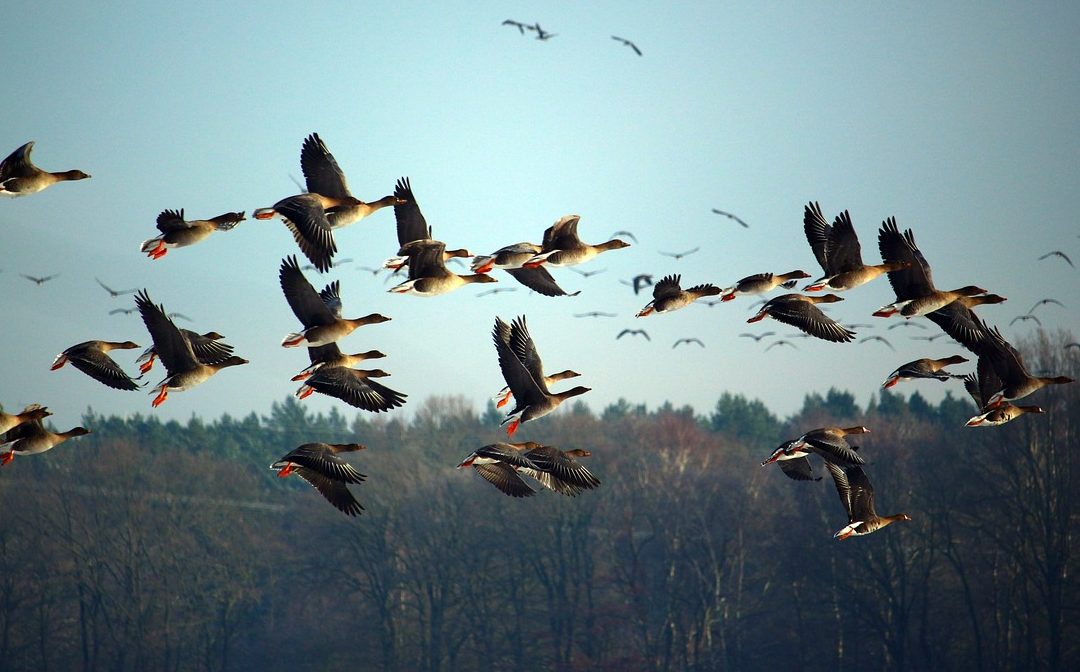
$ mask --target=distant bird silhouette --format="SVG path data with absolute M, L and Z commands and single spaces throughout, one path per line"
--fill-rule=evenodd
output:
M 111 310 L 107 313 L 111 315 L 116 314 L 130 314 L 136 312 L 138 308 L 119 308 Z
M 695 337 L 686 338 L 684 337 L 676 340 L 672 347 L 672 349 L 683 343 L 690 344 L 695 343 L 704 348 L 705 344 L 699 339 Z
M 172 312 L 167 314 L 168 318 L 173 319 L 180 318 L 190 322 L 193 321 L 190 317 L 178 312 Z
M 1032 314 L 1036 308 L 1042 305 L 1052 303 L 1062 307 L 1064 307 L 1063 303 L 1055 299 L 1051 298 L 1044 298 L 1033 305 L 1031 309 L 1029 309 L 1028 314 Z
M 545 41 L 557 35 L 557 34 L 547 32 L 542 28 L 538 22 L 530 26 L 526 23 L 525 29 L 533 31 L 537 33 L 536 39 L 543 41 Z
M 614 40 L 618 41 L 627 46 L 631 47 L 635 53 L 639 56 L 643 55 L 640 49 L 631 41 L 627 39 L 615 36 L 611 36 Z
M 638 242 L 635 236 L 630 232 L 626 230 L 619 230 L 612 233 L 608 238 L 615 238 L 621 236 L 628 238 L 634 241 L 635 245 Z
M 644 329 L 631 329 L 627 328 L 620 331 L 616 337 L 617 340 L 621 338 L 625 335 L 637 335 L 644 336 L 647 340 L 651 341 L 651 339 L 647 333 Z
M 330 266 L 331 268 L 341 266 L 345 264 L 353 261 L 352 257 L 339 260 L 331 260 Z M 301 270 L 317 270 L 313 264 L 307 264 L 303 266 L 302 265 Z
M 879 341 L 883 343 L 891 349 L 895 351 L 895 347 L 886 339 L 881 336 L 876 335 L 864 337 L 858 340 L 859 343 L 862 343 L 870 341 Z
M 586 278 L 606 271 L 606 269 L 600 269 L 589 271 L 584 271 L 579 269 L 575 267 L 569 267 L 569 271 L 570 270 Z
M 574 318 L 597 317 L 615 317 L 618 315 L 614 313 L 609 313 L 597 311 L 591 311 L 586 313 L 574 314 Z
M 684 252 L 678 252 L 676 253 L 660 251 L 660 253 L 666 256 L 670 256 L 677 260 L 681 259 L 683 257 L 696 252 L 700 249 L 700 247 L 696 247 L 692 249 Z
M 99 285 L 107 291 L 114 298 L 122 295 L 129 294 L 133 294 L 138 291 L 138 288 L 129 289 L 121 290 L 115 290 L 111 288 L 106 285 L 99 279 L 95 277 L 95 279 Z M 132 309 L 133 312 L 136 309 Z
M 622 283 L 633 287 L 635 294 L 639 294 L 642 288 L 650 286 L 653 284 L 653 274 L 638 274 L 628 281 L 626 280 L 621 280 Z
M 771 348 L 782 345 L 787 345 L 792 347 L 798 349 L 796 345 L 790 341 L 785 339 L 781 339 L 769 344 L 764 350 L 765 353 L 771 349 Z
M 25 278 L 35 283 L 39 286 L 52 279 L 56 278 L 60 274 L 55 274 L 42 277 L 38 277 L 25 274 L 21 274 L 23 278 Z
M 382 267 L 377 268 L 368 266 L 358 266 L 358 270 L 369 272 L 374 276 L 376 276 L 384 270 L 386 270 Z
M 1073 347 L 1080 349 L 1080 342 L 1070 342 L 1064 346 L 1064 349 L 1068 350 L 1070 348 L 1075 348 Z
M 910 321 L 898 322 L 894 323 L 887 328 L 889 330 L 902 327 L 915 327 L 926 330 L 924 329 L 928 328 L 923 324 L 919 322 L 915 322 L 908 320 Z
M 912 338 L 916 340 L 924 340 L 928 342 L 931 342 L 941 337 L 947 335 L 943 333 L 939 333 L 932 336 L 913 336 Z
M 1009 322 L 1010 326 L 1018 321 L 1022 321 L 1033 320 L 1041 327 L 1041 322 L 1036 316 L 1029 313 L 1029 314 L 1020 315 L 1014 318 Z
M 1048 258 L 1052 256 L 1056 256 L 1060 257 L 1066 261 L 1070 266 L 1075 268 L 1074 264 L 1068 256 L 1063 252 L 1058 250 L 1054 250 L 1043 255 L 1038 258 L 1039 260 L 1043 260 Z
M 481 297 L 496 294 L 502 292 L 512 292 L 517 290 L 513 287 L 501 287 L 499 288 L 495 288 L 483 291 L 476 294 L 476 297 Z
M 526 24 L 512 20 L 508 19 L 503 21 L 501 25 L 509 25 L 517 27 L 522 35 L 526 34 L 525 33 Z
M 851 329 L 861 329 L 859 328 L 865 329 L 874 327 L 875 325 L 863 323 L 854 323 L 847 326 Z
M 737 216 L 733 214 L 716 208 L 712 208 L 712 212 L 715 214 L 721 215 L 731 219 L 735 221 L 745 228 L 749 228 L 749 225 L 743 220 Z
M 754 339 L 755 342 L 760 342 L 764 338 L 770 336 L 775 335 L 776 332 L 769 331 L 763 333 L 759 335 L 750 333 L 740 333 L 738 337 L 746 337 Z

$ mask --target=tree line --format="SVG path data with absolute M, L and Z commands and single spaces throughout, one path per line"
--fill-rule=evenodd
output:
M 581 403 L 527 428 L 529 440 L 592 451 L 588 466 L 604 483 L 572 499 L 547 491 L 526 500 L 507 498 L 471 472 L 452 467 L 476 447 L 504 438 L 493 406 L 478 412 L 460 397 L 434 397 L 420 403 L 409 419 L 310 413 L 290 397 L 264 416 L 163 423 L 151 416 L 83 418 L 94 433 L 41 456 L 19 458 L 0 472 L 0 670 L 540 670 L 1064 670 L 1080 668 L 1080 582 L 1076 556 L 1078 480 L 1073 458 L 1080 439 L 1080 392 L 1075 384 L 1040 392 L 1044 413 L 989 430 L 963 427 L 975 408 L 958 387 L 937 405 L 918 394 L 928 382 L 881 392 L 864 408 L 844 390 L 808 394 L 799 413 L 779 420 L 762 402 L 723 392 L 708 415 L 666 404 L 652 410 L 623 400 L 596 413 Z M 780 442 L 816 426 L 856 424 L 873 429 L 860 443 L 882 512 L 906 511 L 913 521 L 841 543 L 831 536 L 848 521 L 830 480 L 797 483 L 758 463 Z M 267 465 L 290 449 L 308 441 L 362 442 L 368 449 L 348 458 L 369 479 L 352 490 L 366 510 L 358 519 L 344 517 L 298 479 L 277 479 Z M 1078 376 L 1080 355 L 1062 348 L 1069 335 L 1044 335 L 1024 345 L 1030 367 Z

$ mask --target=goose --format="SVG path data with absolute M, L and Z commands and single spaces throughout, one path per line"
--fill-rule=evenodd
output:
M 52 172 L 42 170 L 32 163 L 31 154 L 35 143 L 31 140 L 15 150 L 0 163 L 0 196 L 17 197 L 35 193 L 60 182 L 87 179 L 89 175 L 80 170 Z
M 127 374 L 122 369 L 108 354 L 111 350 L 122 349 L 133 349 L 141 347 L 131 341 L 117 342 L 101 340 L 91 340 L 71 346 L 55 357 L 50 369 L 55 371 L 70 362 L 75 368 L 111 388 L 129 391 L 139 389 L 140 385 Z
M 834 538 L 844 540 L 852 536 L 863 536 L 881 529 L 895 522 L 912 520 L 909 515 L 902 513 L 886 516 L 880 516 L 876 513 L 873 488 L 861 466 L 843 466 L 826 461 L 826 466 L 832 476 L 838 493 L 849 519 L 849 523 L 834 534 Z
M 746 321 L 750 323 L 757 322 L 769 316 L 783 323 L 791 325 L 812 336 L 833 342 L 851 342 L 856 333 L 847 329 L 823 313 L 815 304 L 836 302 L 844 300 L 835 294 L 827 294 L 819 296 L 809 296 L 792 293 L 778 296 L 766 302 L 757 314 Z
M 907 267 L 887 272 L 898 301 L 882 307 L 872 314 L 877 317 L 887 317 L 898 314 L 908 318 L 918 315 L 925 315 L 944 307 L 962 297 L 970 297 L 986 293 L 985 289 L 971 285 L 948 291 L 939 290 L 934 287 L 930 266 L 915 243 L 912 231 L 908 228 L 902 235 L 898 230 L 895 218 L 891 217 L 884 221 L 879 232 L 878 242 L 881 255 L 885 263 L 908 262 Z
M 0 410 L 0 437 L 9 431 L 22 424 L 34 420 L 40 421 L 53 414 L 47 408 L 36 403 L 27 405 L 20 413 L 14 414 L 10 414 Z
M 721 290 L 717 286 L 710 284 L 697 285 L 684 290 L 680 286 L 681 275 L 667 275 L 653 286 L 653 300 L 637 313 L 636 317 L 644 317 L 654 313 L 660 313 L 671 312 L 688 306 L 696 300 L 704 297 L 718 295 Z
M 179 210 L 164 210 L 157 216 L 156 225 L 161 234 L 142 242 L 139 250 L 152 259 L 159 259 L 167 254 L 168 249 L 190 246 L 202 241 L 216 231 L 230 231 L 240 222 L 245 220 L 245 212 L 230 212 L 205 220 L 185 220 L 184 209 Z
M 843 291 L 865 284 L 883 274 L 909 267 L 912 261 L 906 260 L 888 261 L 879 265 L 865 265 L 861 257 L 861 248 L 847 209 L 838 215 L 831 226 L 825 221 L 818 202 L 810 202 L 804 209 L 804 232 L 814 254 L 826 275 L 805 287 L 803 291 L 819 291 L 824 289 Z
M 534 268 L 542 265 L 559 266 L 571 266 L 585 262 L 604 252 L 629 247 L 631 244 L 617 238 L 595 245 L 583 243 L 578 236 L 577 227 L 580 220 L 580 215 L 568 215 L 561 218 L 545 231 L 541 247 L 542 251 L 524 264 L 524 268 Z
M 334 343 L 353 332 L 358 327 L 386 322 L 392 319 L 378 313 L 374 313 L 358 318 L 349 319 L 341 318 L 327 303 L 327 299 L 335 306 L 340 305 L 339 282 L 335 281 L 324 290 L 323 295 L 316 292 L 299 267 L 296 257 L 292 255 L 283 260 L 279 270 L 279 283 L 294 314 L 306 328 L 300 332 L 287 334 L 281 343 L 283 347 L 294 347 L 305 345 L 310 348 Z
M 882 388 L 888 389 L 900 382 L 918 379 L 935 379 L 941 381 L 946 381 L 953 378 L 964 378 L 960 375 L 944 372 L 944 367 L 969 361 L 968 359 L 960 355 L 953 355 L 948 357 L 938 359 L 922 358 L 903 364 L 891 373 L 883 383 Z
M 331 444 L 318 442 L 304 444 L 292 450 L 269 466 L 282 479 L 294 473 L 313 487 L 329 502 L 337 509 L 350 516 L 359 516 L 364 509 L 349 491 L 347 484 L 358 484 L 366 481 L 366 476 L 358 471 L 339 456 L 339 454 L 364 450 L 365 446 L 356 443 L 348 444 Z
M 40 419 L 32 418 L 20 423 L 0 437 L 0 445 L 8 450 L 0 453 L 0 466 L 6 465 L 13 460 L 16 454 L 23 455 L 39 454 L 49 450 L 69 439 L 91 433 L 89 429 L 79 426 L 65 432 L 52 432 L 45 429 Z
M 754 295 L 764 293 L 779 287 L 790 289 L 794 287 L 797 280 L 810 277 L 804 270 L 794 270 L 787 273 L 780 274 L 768 273 L 760 273 L 747 276 L 739 280 L 732 286 L 722 290 L 721 301 L 729 301 L 743 295 Z
M 503 376 L 515 399 L 515 408 L 508 414 L 502 424 L 508 424 L 507 435 L 511 437 L 521 424 L 540 418 L 552 412 L 565 400 L 588 392 L 590 388 L 578 386 L 564 392 L 550 393 L 544 381 L 541 360 L 527 327 L 524 316 L 515 319 L 510 326 L 497 317 L 493 331 L 493 336 Z
M 247 364 L 248 360 L 235 356 L 230 356 L 216 363 L 208 364 L 201 363 L 195 356 L 190 343 L 166 314 L 162 306 L 153 304 L 145 288 L 136 295 L 136 302 L 145 325 L 153 340 L 156 353 L 167 370 L 167 376 L 161 382 L 154 386 L 155 397 L 151 405 L 156 408 L 166 401 L 169 390 L 184 391 L 203 383 L 219 371 L 228 367 Z

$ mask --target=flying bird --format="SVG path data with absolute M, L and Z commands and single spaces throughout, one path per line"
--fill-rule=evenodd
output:
M 584 271 L 579 269 L 575 267 L 569 267 L 569 271 L 570 270 L 586 278 L 596 275 L 603 272 L 607 270 L 607 268 L 588 271 Z
M 577 231 L 580 215 L 567 215 L 562 217 L 544 231 L 541 247 L 542 251 L 522 265 L 526 268 L 534 268 L 545 264 L 553 266 L 570 266 L 579 264 L 592 259 L 602 252 L 630 247 L 630 243 L 617 238 L 595 245 L 583 243 L 580 238 Z
M 188 340 L 165 313 L 163 307 L 152 302 L 145 289 L 136 294 L 135 300 L 147 329 L 153 339 L 156 352 L 167 370 L 168 374 L 161 382 L 154 386 L 152 393 L 157 393 L 151 405 L 156 408 L 166 400 L 169 390 L 184 391 L 201 384 L 223 368 L 249 363 L 238 356 L 231 356 L 216 364 L 204 364 L 198 361 Z
M 1038 317 L 1032 314 L 1028 313 L 1029 314 L 1020 315 L 1013 318 L 1010 322 L 1010 326 L 1019 321 L 1025 321 L 1032 320 L 1041 327 L 1041 322 Z
M 622 283 L 633 287 L 635 295 L 640 293 L 641 289 L 653 285 L 653 274 L 637 274 L 629 281 L 625 280 L 621 280 Z
M 776 332 L 769 331 L 761 334 L 744 333 L 740 333 L 738 337 L 745 337 L 754 339 L 755 342 L 760 342 L 760 340 L 769 336 L 775 335 Z
M 32 163 L 30 156 L 35 142 L 30 141 L 15 150 L 0 163 L 0 196 L 17 197 L 38 192 L 59 182 L 86 179 L 89 175 L 79 170 L 52 172 L 42 170 Z
M 6 448 L 6 452 L 0 453 L 0 466 L 8 464 L 16 454 L 24 455 L 39 454 L 50 450 L 61 443 L 71 438 L 92 433 L 89 429 L 79 426 L 65 432 L 55 433 L 45 429 L 40 418 L 33 418 L 25 421 L 11 429 L 0 437 L 0 445 Z
M 917 379 L 936 379 L 940 381 L 946 381 L 952 378 L 963 378 L 964 376 L 947 372 L 943 370 L 945 366 L 967 362 L 967 359 L 959 355 L 954 355 L 949 357 L 938 359 L 923 358 L 903 364 L 890 374 L 882 384 L 883 388 L 888 389 L 900 382 Z
M 631 47 L 635 53 L 639 56 L 643 55 L 640 49 L 631 41 L 627 39 L 615 36 L 611 36 L 614 40 L 618 41 L 627 46 Z
M 748 319 L 748 323 L 757 322 L 769 316 L 815 337 L 834 342 L 850 342 L 856 334 L 845 328 L 822 312 L 815 304 L 842 301 L 842 298 L 834 294 L 828 294 L 820 296 L 813 296 L 798 294 L 784 294 L 769 300 L 756 315 Z
M 193 245 L 207 238 L 215 231 L 229 231 L 245 219 L 245 212 L 230 212 L 205 220 L 185 220 L 184 209 L 178 210 L 163 210 L 156 219 L 156 228 L 160 231 L 160 235 L 143 241 L 140 246 L 140 251 L 155 260 L 165 256 L 170 248 L 177 248 Z
M 1032 307 L 1028 312 L 1028 314 L 1032 314 L 1039 306 L 1047 304 L 1055 304 L 1061 307 L 1065 307 L 1063 303 L 1055 299 L 1051 298 L 1045 298 L 1036 303 Z
M 135 312 L 139 309 L 135 308 L 118 308 L 116 309 L 110 310 L 108 314 L 112 315 L 115 314 L 130 314 Z
M 517 27 L 522 35 L 524 35 L 526 26 L 524 23 L 508 19 L 503 21 L 501 25 L 508 25 Z
M 689 344 L 696 344 L 703 348 L 706 346 L 699 338 L 693 337 L 684 337 L 676 340 L 672 347 L 672 349 L 676 348 L 679 345 L 684 343 Z
M 896 322 L 890 325 L 887 329 L 890 330 L 903 327 L 915 327 L 921 329 L 928 329 L 925 325 L 919 322 L 909 321 L 905 321 L 901 322 Z
M 389 195 L 369 204 L 356 198 L 349 191 L 343 171 L 316 132 L 306 138 L 302 145 L 301 166 L 306 178 L 307 192 L 282 199 L 270 207 L 256 209 L 253 214 L 256 219 L 265 220 L 280 215 L 303 253 L 321 273 L 329 270 L 337 248 L 332 231 L 355 222 L 386 206 L 400 204 L 402 199 Z
M 294 473 L 317 490 L 322 496 L 336 508 L 350 516 L 360 515 L 364 508 L 354 497 L 346 485 L 362 483 L 367 477 L 339 457 L 339 453 L 359 451 L 366 448 L 360 444 L 341 444 L 309 443 L 297 447 L 270 465 L 281 479 Z
M 895 348 L 885 337 L 878 335 L 864 337 L 858 340 L 859 343 L 864 343 L 870 341 L 877 341 L 881 342 L 887 346 L 891 349 L 895 351 Z
M 695 247 L 695 248 L 682 252 L 670 252 L 660 251 L 660 254 L 672 257 L 677 260 L 696 252 L 699 251 L 700 247 Z
M 95 277 L 96 282 L 110 294 L 114 298 L 122 295 L 133 294 L 138 291 L 138 288 L 119 290 L 115 290 L 106 285 L 99 279 Z
M 617 230 L 610 235 L 609 238 L 615 238 L 620 236 L 628 238 L 632 240 L 635 244 L 639 243 L 632 232 L 625 230 Z
M 118 342 L 99 340 L 91 340 L 71 346 L 55 357 L 50 370 L 57 370 L 69 362 L 77 369 L 85 374 L 111 388 L 129 391 L 139 389 L 140 385 L 134 380 L 109 356 L 109 352 L 116 349 L 134 349 L 140 347 L 132 341 Z
M 520 316 L 508 325 L 497 316 L 492 336 L 497 350 L 499 364 L 505 381 L 515 399 L 515 408 L 507 415 L 502 424 L 508 423 L 507 434 L 511 437 L 521 424 L 544 416 L 552 412 L 565 400 L 589 392 L 590 388 L 578 386 L 562 392 L 553 393 L 548 390 L 543 372 L 542 361 L 527 327 L 524 316 Z
M 848 290 L 862 285 L 884 274 L 910 268 L 912 261 L 905 259 L 888 261 L 878 265 L 863 264 L 860 244 L 848 211 L 841 212 L 830 226 L 826 221 L 817 202 L 811 202 L 804 207 L 804 233 L 813 253 L 824 271 L 824 275 L 805 287 L 803 291 L 819 291 L 825 289 L 840 291 Z
M 616 338 L 617 340 L 621 338 L 625 335 L 639 335 L 644 337 L 651 342 L 651 339 L 648 334 L 644 329 L 632 329 L 626 328 L 619 332 Z
M 618 315 L 615 313 L 611 313 L 596 311 L 592 311 L 584 313 L 574 314 L 574 318 L 581 318 L 590 317 L 594 318 L 603 317 L 615 317 Z
M 733 214 L 716 208 L 712 208 L 712 212 L 715 214 L 721 215 L 733 220 L 738 223 L 745 228 L 749 228 L 749 225 L 743 220 L 737 216 Z
M 503 292 L 513 292 L 518 290 L 513 287 L 501 287 L 499 288 L 494 288 L 477 293 L 476 296 L 478 298 Z
M 21 274 L 22 277 L 27 279 L 33 282 L 39 286 L 52 279 L 56 278 L 60 274 L 54 274 L 42 277 L 33 276 L 25 274 Z
M 711 284 L 697 285 L 684 290 L 680 286 L 681 276 L 676 274 L 663 277 L 653 288 L 653 299 L 642 309 L 637 313 L 637 317 L 644 317 L 654 312 L 659 313 L 669 312 L 686 307 L 699 298 L 718 295 L 721 289 Z
M 796 345 L 790 341 L 785 339 L 780 339 L 769 344 L 764 350 L 764 352 L 767 352 L 774 347 L 782 345 L 786 345 L 798 349 Z
M 861 466 L 842 466 L 826 461 L 826 466 L 832 476 L 841 501 L 849 519 L 849 524 L 834 534 L 834 538 L 841 540 L 854 536 L 867 535 L 895 522 L 912 520 L 909 515 L 902 513 L 886 516 L 879 516 L 876 512 L 874 502 L 874 492 L 871 484 Z
M 1075 268 L 1074 264 L 1068 256 L 1063 252 L 1058 250 L 1054 250 L 1043 255 L 1038 258 L 1039 260 L 1043 260 L 1048 258 L 1052 256 L 1057 256 L 1065 260 L 1070 266 Z

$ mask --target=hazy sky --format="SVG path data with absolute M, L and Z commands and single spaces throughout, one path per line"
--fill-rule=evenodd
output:
M 414 3 L 263 3 L 241 10 L 228 3 L 23 3 L 5 12 L 0 61 L 7 64 L 0 156 L 35 139 L 34 161 L 47 170 L 83 169 L 94 177 L 0 204 L 0 288 L 3 298 L 0 401 L 7 408 L 47 403 L 65 429 L 85 412 L 156 414 L 164 418 L 264 412 L 297 388 L 288 378 L 309 363 L 305 351 L 278 346 L 298 325 L 277 285 L 280 260 L 299 251 L 281 220 L 251 221 L 153 262 L 137 251 L 163 208 L 184 208 L 190 219 L 264 207 L 298 191 L 300 145 L 307 134 L 318 131 L 336 157 L 355 195 L 370 201 L 390 193 L 397 177 L 407 175 L 436 238 L 481 254 L 524 239 L 539 242 L 543 229 L 565 214 L 580 213 L 582 239 L 600 243 L 618 229 L 633 231 L 639 242 L 579 268 L 604 271 L 586 279 L 564 268 L 553 271 L 572 299 L 534 295 L 500 271 L 498 285 L 472 286 L 430 299 L 387 294 L 389 284 L 356 267 L 377 265 L 397 248 L 391 209 L 336 233 L 340 257 L 356 260 L 312 281 L 341 280 L 346 316 L 383 312 L 393 321 L 361 329 L 341 344 L 347 352 L 382 349 L 390 386 L 410 395 L 404 413 L 432 394 L 462 394 L 482 405 L 503 385 L 490 335 L 494 317 L 525 314 L 548 370 L 574 368 L 593 391 L 581 398 L 597 411 L 621 397 L 653 405 L 667 399 L 707 413 L 724 390 L 757 397 L 782 414 L 795 411 L 806 393 L 838 386 L 866 403 L 892 368 L 915 357 L 954 355 L 960 346 L 910 339 L 937 329 L 893 328 L 869 314 L 894 298 L 885 279 L 857 289 L 829 311 L 844 322 L 879 322 L 858 335 L 886 334 L 898 352 L 875 342 L 841 345 L 799 338 L 797 351 L 737 337 L 740 332 L 796 332 L 771 320 L 748 326 L 750 299 L 635 320 L 648 298 L 619 283 L 638 273 L 682 273 L 684 284 L 726 284 L 757 271 L 819 270 L 802 233 L 803 204 L 818 199 L 828 217 L 849 208 L 868 263 L 878 261 L 876 230 L 890 214 L 914 233 L 942 289 L 977 283 L 1010 299 L 979 311 L 1015 341 L 1034 325 L 1008 322 L 1045 296 L 1065 302 L 1036 310 L 1045 327 L 1080 331 L 1079 271 L 1041 254 L 1060 248 L 1080 264 L 1080 131 L 1079 6 L 1074 3 L 902 3 L 691 3 L 680 9 L 658 3 Z M 155 301 L 194 319 L 181 327 L 220 331 L 251 364 L 230 370 L 152 410 L 147 393 L 112 391 L 69 367 L 50 373 L 53 356 L 72 344 L 93 338 L 151 343 L 138 315 L 108 315 L 110 309 L 133 306 L 132 297 L 111 298 L 93 278 L 116 288 L 146 287 Z M 557 36 L 544 43 L 500 23 L 506 18 L 539 23 Z M 303 403 L 315 411 L 353 408 L 315 394 Z M 947 386 L 930 381 L 905 388 L 938 400 Z M 752 225 L 748 230 L 710 212 L 713 206 L 736 213 Z M 625 327 L 646 328 L 652 341 L 614 337 Z M 574 319 L 573 313 L 615 311 L 617 319 Z M 645 53 L 640 58 L 610 35 L 632 38 Z M 115 355 L 127 371 L 134 371 L 135 350 Z M 671 345 L 682 336 L 702 338 L 707 347 Z M 19 275 L 61 275 L 39 287 Z M 477 293 L 498 286 L 517 291 L 478 298 Z M 678 261 L 659 253 L 702 249 Z

